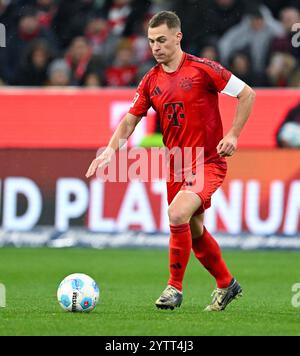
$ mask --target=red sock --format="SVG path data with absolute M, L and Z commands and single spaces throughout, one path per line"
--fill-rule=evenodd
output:
M 229 285 L 233 277 L 229 271 L 223 259 L 221 254 L 221 250 L 219 246 L 215 240 L 204 227 L 203 235 L 197 239 L 193 239 L 192 246 L 194 253 L 197 258 L 201 263 L 217 281 L 217 288 L 227 288 Z
M 189 259 L 192 246 L 192 237 L 189 224 L 175 225 L 170 225 L 171 234 L 170 241 L 169 259 L 170 265 L 170 278 L 168 284 L 174 287 L 180 291 L 182 291 L 182 284 L 184 275 Z

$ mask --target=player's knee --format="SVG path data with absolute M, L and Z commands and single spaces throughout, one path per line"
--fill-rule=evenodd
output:
M 203 225 L 201 226 L 197 226 L 197 228 L 193 228 L 195 227 L 191 226 L 192 237 L 192 240 L 196 240 L 194 241 L 201 239 L 204 231 L 204 229 Z
M 179 225 L 184 224 L 189 222 L 190 218 L 186 212 L 184 210 L 176 208 L 171 206 L 168 210 L 169 221 L 171 225 Z

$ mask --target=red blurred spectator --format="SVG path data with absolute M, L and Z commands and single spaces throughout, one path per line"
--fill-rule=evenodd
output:
M 148 29 L 149 21 L 153 15 L 148 15 L 144 16 L 144 18 L 137 28 L 137 32 L 129 37 L 129 38 L 132 43 L 133 48 L 135 55 L 136 61 L 139 65 L 137 76 L 137 83 L 141 80 L 145 74 L 147 72 L 156 64 L 153 57 L 149 44 L 148 35 Z
M 141 28 L 139 32 L 131 36 L 130 39 L 132 42 L 134 50 L 136 54 L 136 58 L 139 63 L 141 62 L 142 63 L 146 62 L 150 60 L 152 62 L 153 57 L 150 48 L 148 38 L 148 28 L 149 22 L 152 16 L 148 15 L 150 16 L 146 16 L 140 26 Z
M 131 5 L 132 0 L 113 0 L 112 4 L 109 9 L 108 14 L 108 19 L 112 32 L 117 35 L 121 35 L 123 32 L 125 28 L 127 19 L 130 14 L 132 10 Z
M 85 37 L 76 37 L 72 42 L 70 47 L 66 55 L 65 59 L 72 71 L 72 76 L 74 84 L 82 85 L 84 78 L 86 74 L 92 72 L 96 72 L 100 75 L 103 68 L 103 63 L 101 57 L 93 55 L 91 47 Z
M 52 26 L 56 33 L 60 41 L 61 48 L 66 49 L 70 44 L 72 40 L 76 37 L 84 35 L 84 30 L 89 19 L 99 12 L 103 4 L 100 3 L 104 1 L 92 0 L 59 0 L 57 2 L 58 8 L 53 20 Z
M 82 79 L 86 71 L 89 62 L 92 56 L 92 51 L 87 42 L 85 38 L 81 37 L 76 37 L 72 42 L 68 52 L 67 51 L 66 60 L 73 73 L 74 78 L 79 81 Z
M 90 20 L 87 24 L 85 31 L 85 36 L 88 40 L 92 48 L 94 54 L 99 54 L 101 53 L 110 33 L 110 28 L 107 20 L 103 18 L 97 17 L 95 17 Z
M 108 67 L 106 70 L 106 81 L 107 85 L 112 86 L 132 86 L 136 85 L 136 80 L 138 68 L 134 61 L 134 50 L 132 45 L 129 40 L 123 40 L 120 44 L 117 50 L 115 60 L 112 66 Z
M 57 8 L 56 4 L 54 0 L 36 0 L 36 7 L 38 11 L 38 17 L 40 25 L 44 27 L 49 28 L 51 27 L 54 16 L 57 10 Z
M 23 58 L 30 43 L 35 40 L 42 39 L 47 42 L 51 50 L 55 52 L 57 48 L 57 42 L 56 38 L 53 33 L 50 29 L 43 28 L 39 23 L 36 9 L 32 8 L 24 8 L 21 12 L 19 22 L 17 27 L 15 31 L 11 33 L 8 39 L 7 43 L 7 47 L 5 52 L 6 58 L 6 63 L 8 71 L 8 82 L 11 84 L 15 84 L 16 80 L 16 69 L 20 66 L 20 62 Z

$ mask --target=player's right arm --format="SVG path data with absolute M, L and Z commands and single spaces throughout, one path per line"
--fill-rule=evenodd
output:
M 134 131 L 137 124 L 138 124 L 142 117 L 134 115 L 128 112 L 123 119 L 122 119 L 113 135 L 110 140 L 108 145 L 104 151 L 97 157 L 93 160 L 88 169 L 86 173 L 86 177 L 88 178 L 94 175 L 98 168 L 101 168 L 110 163 L 111 160 L 116 151 L 122 147 L 126 143 L 128 139 Z
M 124 145 L 133 132 L 136 126 L 142 118 L 142 117 L 146 116 L 147 112 L 151 105 L 149 96 L 148 81 L 150 75 L 146 74 L 138 86 L 137 91 L 132 104 L 129 111 L 121 121 L 111 139 L 106 149 L 91 163 L 86 175 L 87 178 L 93 176 L 98 168 L 101 168 L 108 164 L 111 160 L 116 151 Z

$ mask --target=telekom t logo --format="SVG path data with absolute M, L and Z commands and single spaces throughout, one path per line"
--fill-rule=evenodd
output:
M 184 111 L 184 104 L 181 102 L 175 102 L 173 103 L 168 103 L 164 104 L 164 113 L 165 111 L 168 115 L 168 118 L 171 122 L 172 120 L 172 126 L 180 127 L 179 119 L 183 119 L 185 118 Z
M 4 24 L 0 23 L 0 47 L 6 47 L 6 28 Z

